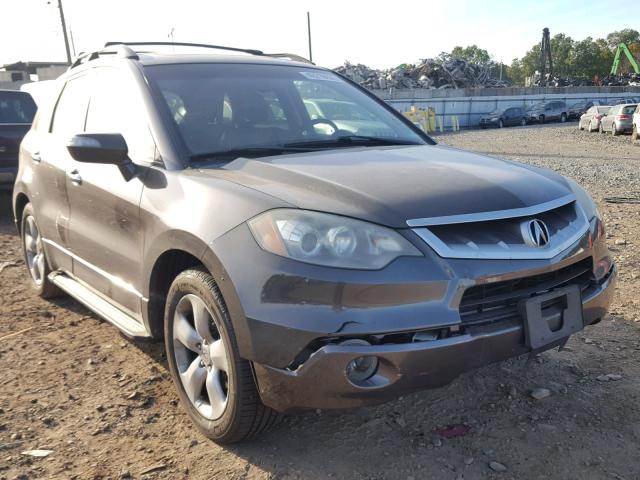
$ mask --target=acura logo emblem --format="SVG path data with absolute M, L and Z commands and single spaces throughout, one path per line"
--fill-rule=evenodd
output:
M 533 247 L 544 247 L 548 245 L 549 241 L 549 233 L 547 227 L 544 222 L 538 219 L 535 219 L 526 221 L 521 224 L 521 230 L 523 238 L 526 244 Z

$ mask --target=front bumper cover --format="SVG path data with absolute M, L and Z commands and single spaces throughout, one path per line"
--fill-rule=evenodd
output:
M 255 364 L 255 371 L 262 401 L 280 412 L 311 408 L 349 408 L 385 402 L 408 392 L 445 385 L 464 372 L 492 363 L 531 352 L 524 344 L 524 328 L 520 322 L 514 321 L 493 326 L 471 327 L 463 334 L 439 340 L 376 346 L 352 346 L 328 345 L 319 349 L 302 365 L 294 371 Z M 615 265 L 604 281 L 583 300 L 583 318 L 585 326 L 601 320 L 612 301 L 617 275 Z M 380 363 L 378 372 L 370 386 L 356 386 L 348 380 L 345 373 L 347 364 L 360 356 L 377 356 Z M 566 338 L 535 350 L 539 352 L 564 344 Z

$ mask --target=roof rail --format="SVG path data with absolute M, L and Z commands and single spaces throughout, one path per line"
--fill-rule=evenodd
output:
M 262 51 L 254 49 L 246 49 L 240 48 L 206 44 L 179 42 L 107 42 L 104 47 L 109 47 L 117 45 L 132 46 L 152 46 L 156 45 L 163 46 L 181 46 L 205 48 L 239 52 L 247 53 L 253 55 L 265 55 Z
M 315 63 L 314 63 L 308 59 L 299 55 L 290 53 L 267 53 L 269 54 L 264 54 L 264 55 L 276 58 L 282 58 L 304 63 L 315 65 Z
M 81 52 L 69 67 L 69 70 L 89 61 L 97 59 L 103 55 L 116 55 L 121 58 L 138 59 L 137 54 L 132 49 L 125 45 L 113 45 L 117 48 L 106 48 L 92 52 Z

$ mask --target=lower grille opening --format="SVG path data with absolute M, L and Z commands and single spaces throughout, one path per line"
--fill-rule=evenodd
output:
M 521 319 L 518 309 L 518 304 L 521 300 L 552 291 L 571 284 L 579 285 L 583 293 L 587 290 L 593 281 L 592 268 L 592 259 L 588 258 L 565 267 L 551 272 L 510 280 L 487 284 L 478 285 L 471 287 L 464 292 L 459 308 L 462 324 L 468 326 L 486 324 L 515 319 Z

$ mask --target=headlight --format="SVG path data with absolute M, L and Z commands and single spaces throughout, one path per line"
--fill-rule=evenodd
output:
M 272 253 L 307 263 L 333 267 L 374 270 L 381 269 L 399 256 L 423 256 L 410 242 L 393 230 L 366 222 L 340 216 L 310 211 L 291 209 L 279 209 L 266 212 L 252 219 L 248 223 L 251 231 L 261 248 Z
M 569 178 L 565 177 L 571 189 L 575 195 L 578 203 L 582 208 L 587 216 L 588 219 L 591 220 L 595 217 L 600 218 L 600 215 L 597 209 L 596 205 L 588 193 L 580 186 L 574 181 Z

